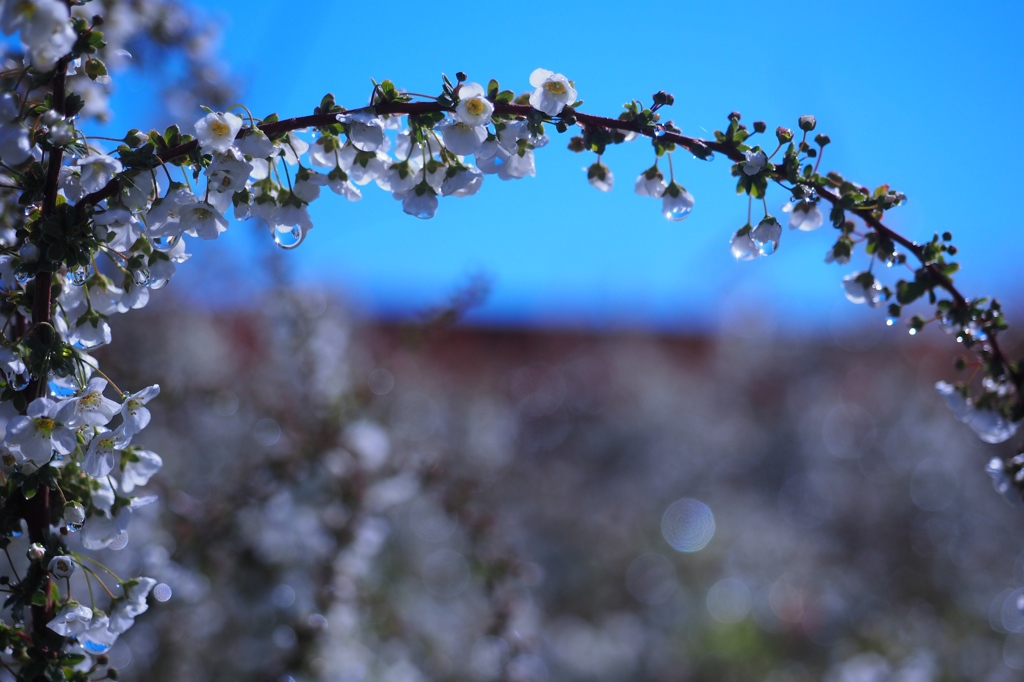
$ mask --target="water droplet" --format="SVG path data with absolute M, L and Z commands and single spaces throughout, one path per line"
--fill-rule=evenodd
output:
M 73 344 L 74 347 L 80 350 L 92 350 L 104 345 L 103 339 L 101 338 L 93 341 L 87 341 L 80 339 Z
M 888 317 L 886 321 L 886 325 L 889 326 L 893 326 L 896 322 L 898 318 L 894 317 Z
M 909 334 L 912 335 L 916 335 L 917 333 L 917 329 L 913 327 L 912 326 L 909 330 Z
M 127 546 L 129 539 L 128 531 L 122 530 L 118 534 L 109 544 L 109 548 L 113 550 L 120 550 Z
M 22 372 L 18 373 L 14 372 L 5 372 L 8 386 L 15 391 L 21 391 L 28 387 L 32 377 L 30 373 L 26 372 Z
M 151 274 L 148 268 L 142 267 L 132 272 L 134 282 L 137 286 L 142 287 L 150 286 L 151 278 Z
M 33 275 L 32 273 L 24 270 L 15 270 L 15 277 L 16 281 L 22 284 L 26 284 L 32 279 Z
M 110 646 L 91 640 L 86 640 L 82 642 L 82 647 L 92 654 L 102 654 L 109 650 Z
M 962 334 L 958 334 L 958 335 L 956 338 L 957 343 L 961 343 L 964 341 L 964 337 Z
M 91 275 L 90 268 L 78 267 L 70 272 L 69 276 L 72 284 L 76 286 L 81 286 L 85 285 Z
M 663 125 L 657 125 L 654 132 L 655 137 L 661 138 L 667 133 Z
M 285 250 L 291 250 L 299 246 L 304 240 L 306 235 L 306 231 L 295 225 L 290 231 L 283 233 L 276 231 L 272 233 L 273 240 L 279 247 Z
M 175 236 L 173 237 L 154 237 L 151 241 L 155 249 L 162 251 L 168 251 L 174 248 L 180 240 L 180 236 Z
M 11 531 L 11 536 L 14 537 L 20 537 L 23 535 L 22 531 L 18 530 L 15 530 Z
M 77 531 L 81 530 L 84 524 L 76 523 L 66 523 L 66 527 L 70 533 L 79 532 Z
M 890 260 L 886 261 L 886 266 L 887 268 L 891 268 L 894 266 L 895 262 L 894 260 Z
M 668 220 L 677 221 L 684 220 L 692 211 L 692 206 L 686 206 L 678 205 L 664 211 L 664 215 Z
M 251 206 L 247 204 L 240 204 L 234 208 L 234 216 L 236 220 L 243 221 L 249 220 L 252 216 Z
M 494 155 L 493 160 L 493 165 L 496 167 L 504 166 L 507 162 L 507 159 L 502 157 L 500 153 Z

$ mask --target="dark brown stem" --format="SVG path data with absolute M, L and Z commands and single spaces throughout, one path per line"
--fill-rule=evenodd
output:
M 968 305 L 967 299 L 954 285 L 951 279 L 941 271 L 935 263 L 926 261 L 923 248 L 886 226 L 872 211 L 864 209 L 849 209 L 852 213 L 860 218 L 877 233 L 902 246 L 916 258 L 928 272 L 935 285 L 949 293 L 955 306 L 962 309 Z M 661 139 L 674 143 L 692 152 L 700 152 L 703 157 L 707 151 L 721 154 L 734 162 L 744 162 L 745 156 L 734 144 L 696 138 L 672 132 L 663 132 Z M 572 115 L 580 126 L 632 132 L 651 138 L 655 138 L 655 128 L 637 121 L 603 117 L 574 111 Z M 317 114 L 282 120 L 258 126 L 265 134 L 274 135 L 304 128 L 327 126 L 336 122 L 337 113 Z M 411 115 L 444 112 L 450 110 L 434 100 L 421 102 L 386 102 L 367 107 L 379 115 Z M 990 334 L 988 343 L 994 363 L 1003 369 L 1017 389 L 1018 395 L 1022 393 L 1024 379 L 1006 358 L 995 334 Z M 118 185 L 116 179 L 103 188 L 83 198 L 78 205 L 84 208 L 116 195 Z M 494 113 L 525 118 L 535 111 L 530 105 L 503 103 L 495 104 Z M 164 150 L 157 155 L 163 162 L 192 153 L 199 144 L 194 140 L 182 145 Z M 826 185 L 804 182 L 813 186 L 819 195 L 834 205 L 840 200 L 840 196 L 830 191 Z M 782 182 L 786 179 L 784 169 L 777 167 L 774 178 Z M 248 133 L 244 128 L 239 137 Z
M 25 503 L 23 517 L 26 522 L 30 541 L 50 547 L 50 521 L 53 511 L 48 487 L 43 485 L 38 488 L 36 495 Z M 38 333 L 52 321 L 51 272 L 41 272 L 36 273 L 33 284 L 32 315 L 29 333 Z M 58 193 L 59 176 L 63 158 L 63 149 L 52 148 L 49 155 L 41 217 L 43 221 L 55 213 Z M 45 626 L 54 616 L 54 605 L 48 599 L 45 605 L 32 605 L 32 624 L 35 640 L 40 647 L 44 643 L 58 651 L 64 640 Z M 53 79 L 52 100 L 53 109 L 62 116 L 65 112 L 66 82 L 66 73 L 70 57 L 66 56 L 58 61 Z M 43 395 L 48 382 L 47 376 L 39 376 L 32 380 L 26 390 L 30 399 Z M 50 579 L 47 573 L 42 580 L 41 589 L 48 594 L 50 587 Z

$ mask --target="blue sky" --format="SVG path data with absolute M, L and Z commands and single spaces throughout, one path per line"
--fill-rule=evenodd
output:
M 1018 264 L 1024 256 L 1013 136 L 1021 110 L 1024 57 L 1017 32 L 1024 19 L 1024 4 L 987 3 L 973 7 L 954 2 L 766 3 L 728 6 L 717 3 L 660 3 L 633 14 L 620 3 L 593 2 L 571 10 L 525 3 L 501 5 L 446 4 L 309 2 L 302 4 L 246 0 L 203 9 L 222 26 L 223 63 L 244 80 L 243 101 L 258 115 L 276 111 L 283 117 L 308 113 L 329 90 L 344 107 L 365 104 L 372 79 L 389 78 L 412 92 L 439 92 L 441 72 L 465 71 L 474 82 L 498 78 L 504 87 L 525 91 L 531 70 L 540 66 L 573 78 L 588 112 L 616 116 L 623 102 L 665 89 L 677 98 L 667 115 L 687 134 L 709 136 L 736 109 L 745 119 L 796 128 L 797 117 L 812 112 L 832 142 L 821 165 L 871 187 L 887 182 L 910 199 L 889 215 L 892 227 L 918 241 L 945 230 L 953 231 L 964 269 L 956 281 L 968 296 L 994 295 L 1021 310 Z M 858 310 L 844 298 L 838 282 L 844 274 L 867 266 L 865 257 L 846 268 L 822 263 L 835 234 L 828 226 L 812 233 L 786 232 L 776 255 L 738 264 L 728 252 L 728 238 L 746 221 L 746 199 L 736 195 L 728 164 L 676 155 L 676 176 L 696 197 L 696 209 L 685 222 L 671 223 L 660 216 L 659 202 L 633 194 L 633 180 L 654 158 L 644 141 L 611 149 L 604 158 L 617 177 L 614 191 L 605 195 L 587 185 L 584 169 L 594 157 L 567 151 L 565 135 L 537 153 L 537 177 L 507 183 L 489 176 L 478 196 L 442 201 L 436 218 L 425 222 L 403 214 L 398 202 L 371 185 L 357 204 L 329 195 L 312 206 L 315 228 L 301 249 L 282 255 L 293 278 L 304 284 L 327 284 L 370 314 L 398 317 L 441 302 L 471 277 L 480 273 L 492 280 L 492 295 L 469 319 L 485 324 L 716 330 L 758 316 L 777 329 L 820 329 L 844 319 L 883 322 L 883 312 Z M 206 295 L 210 268 L 252 272 L 251 262 L 273 247 L 248 224 L 240 224 L 184 267 L 178 283 Z M 140 105 L 136 86 L 123 87 L 115 127 L 147 127 L 159 112 Z M 769 207 L 775 214 L 788 197 L 779 188 L 769 193 Z

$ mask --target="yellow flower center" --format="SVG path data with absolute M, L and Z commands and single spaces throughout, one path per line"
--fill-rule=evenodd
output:
M 101 397 L 99 393 L 95 392 L 92 392 L 87 394 L 80 399 L 80 404 L 83 409 L 93 409 L 101 402 Z
M 52 419 L 43 417 L 35 420 L 36 429 L 48 436 L 49 436 L 55 425 L 54 421 Z
M 469 113 L 475 116 L 479 115 L 485 112 L 485 105 L 479 98 L 475 98 L 468 101 L 466 105 L 466 108 Z
M 558 81 L 550 81 L 545 83 L 543 87 L 549 92 L 558 95 L 564 94 L 566 91 L 564 84 Z
M 211 124 L 210 128 L 216 135 L 221 136 L 226 135 L 230 129 L 228 125 L 219 119 L 215 119 Z
M 202 220 L 206 220 L 211 216 L 211 212 L 209 210 L 202 208 L 196 208 L 195 213 L 197 219 Z

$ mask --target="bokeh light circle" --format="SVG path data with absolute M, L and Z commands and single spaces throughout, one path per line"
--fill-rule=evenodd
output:
M 710 507 L 701 501 L 689 498 L 682 498 L 670 504 L 663 514 L 661 525 L 662 535 L 672 548 L 682 552 L 696 552 L 702 550 L 711 540 L 715 532 L 715 521 Z

